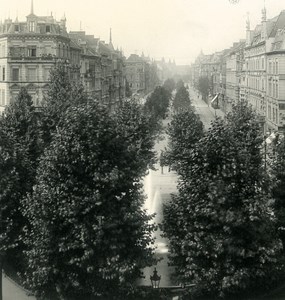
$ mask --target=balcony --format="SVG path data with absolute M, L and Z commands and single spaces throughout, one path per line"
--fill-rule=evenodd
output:
M 47 54 L 43 54 L 39 56 L 29 56 L 22 54 L 17 55 L 15 54 L 8 54 L 8 60 L 13 61 L 50 61 L 48 62 L 57 60 L 57 56 L 55 55 Z

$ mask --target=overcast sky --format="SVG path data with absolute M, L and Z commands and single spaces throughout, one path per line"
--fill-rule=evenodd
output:
M 245 38 L 245 25 L 248 12 L 252 30 L 261 20 L 261 10 L 264 6 L 264 1 L 267 11 L 267 18 L 276 17 L 285 6 L 285 0 L 239 0 L 237 4 L 231 4 L 229 0 L 77 0 L 34 0 L 34 13 L 40 16 L 53 14 L 58 21 L 65 13 L 68 30 L 79 30 L 81 21 L 81 28 L 88 34 L 93 34 L 105 41 L 109 41 L 109 28 L 112 28 L 113 43 L 115 47 L 121 47 L 127 57 L 130 53 L 144 54 L 156 59 L 163 57 L 167 60 L 174 58 L 177 64 L 191 64 L 202 49 L 206 55 L 230 47 L 232 43 Z M 20 22 L 30 13 L 31 0 L 0 0 L 0 19 L 4 20 L 9 16 L 14 20 L 18 14 Z

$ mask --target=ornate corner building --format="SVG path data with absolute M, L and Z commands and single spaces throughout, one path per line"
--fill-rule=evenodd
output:
M 124 58 L 121 51 L 113 49 L 111 33 L 110 31 L 110 42 L 107 44 L 91 35 L 86 35 L 84 31 L 74 32 L 68 33 L 66 27 L 66 19 L 64 16 L 60 21 L 56 21 L 53 16 L 38 16 L 34 14 L 33 5 L 32 0 L 30 13 L 24 22 L 20 22 L 17 17 L 14 22 L 10 19 L 6 19 L 0 26 L 0 112 L 4 110 L 5 106 L 15 99 L 21 87 L 26 87 L 33 100 L 35 107 L 41 106 L 41 102 L 48 87 L 50 70 L 58 63 L 66 65 L 71 79 L 78 82 L 82 82 L 86 90 L 92 97 L 109 104 L 113 104 L 121 100 L 125 95 L 125 79 Z

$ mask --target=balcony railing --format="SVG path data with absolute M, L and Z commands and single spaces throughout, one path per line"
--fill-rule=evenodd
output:
M 38 61 L 40 60 L 51 61 L 55 60 L 58 58 L 54 55 L 48 54 L 43 54 L 39 56 L 28 56 L 21 54 L 18 55 L 14 54 L 10 54 L 12 53 L 8 54 L 8 59 L 13 60 L 22 60 L 29 61 L 34 60 Z

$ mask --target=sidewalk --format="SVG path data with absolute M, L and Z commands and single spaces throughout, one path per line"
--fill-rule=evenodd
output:
M 225 114 L 221 109 L 214 109 L 210 104 L 209 107 L 210 111 L 214 114 L 212 115 L 219 117 L 224 118 Z
M 35 300 L 37 299 L 33 296 L 29 296 L 28 292 L 21 287 L 17 284 L 11 279 L 5 275 L 3 273 L 2 277 L 3 293 L 3 300 Z

